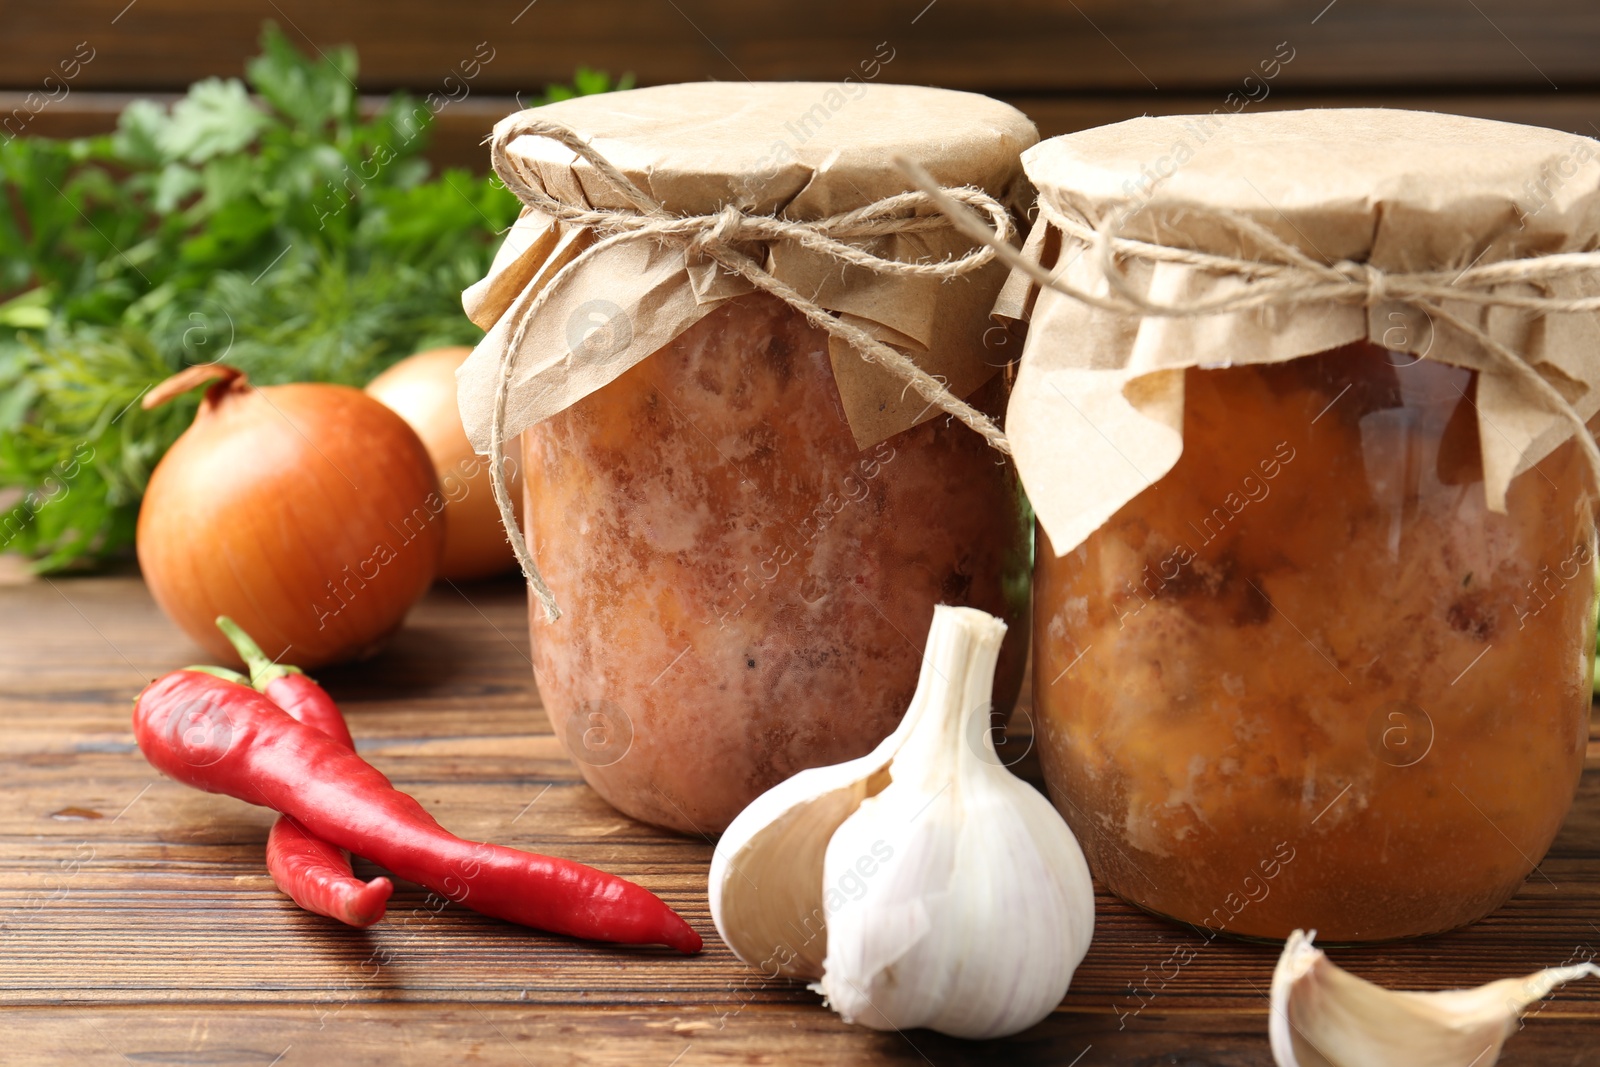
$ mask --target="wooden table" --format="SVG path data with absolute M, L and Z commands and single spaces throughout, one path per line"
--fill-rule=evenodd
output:
M 130 737 L 129 700 L 150 678 L 200 657 L 156 609 L 135 575 L 0 584 L 0 769 L 8 788 L 0 814 L 0 1064 L 504 1064 L 593 1063 L 690 1067 L 699 1064 L 989 1063 L 1116 1064 L 1269 1064 L 1266 993 L 1275 950 L 1202 937 L 1101 897 L 1095 942 L 1064 1004 L 1043 1024 L 1009 1041 L 971 1044 L 924 1031 L 886 1034 L 844 1025 L 800 985 L 761 980 L 716 939 L 704 895 L 711 842 L 653 830 L 616 813 L 584 785 L 551 736 L 530 675 L 522 591 L 509 583 L 435 589 L 382 657 L 322 676 L 346 709 L 361 752 L 459 834 L 582 860 L 643 883 L 683 912 L 708 938 L 699 958 L 582 944 L 523 930 L 450 906 L 434 914 L 415 885 L 400 884 L 385 922 L 363 932 L 300 911 L 274 889 L 261 863 L 271 813 L 165 781 L 144 762 Z M 1600 950 L 1600 770 L 1593 745 L 1581 796 L 1551 854 L 1508 906 L 1471 929 L 1423 942 L 1334 952 L 1340 964 L 1386 985 L 1425 989 L 1471 984 L 1588 956 Z M 1503 1064 L 1600 1064 L 1600 981 L 1572 984 L 1536 1008 Z M 1194 956 L 1174 977 L 1162 964 L 1182 945 Z
M 436 164 L 486 170 L 489 160 L 483 140 L 493 123 L 581 65 L 635 75 L 641 85 L 710 80 L 839 80 L 866 74 L 880 81 L 942 86 L 997 95 L 1019 106 L 1049 136 L 1145 114 L 1204 114 L 1220 108 L 1276 109 L 1327 106 L 1407 107 L 1535 123 L 1594 136 L 1600 117 L 1600 8 L 1587 0 L 1114 0 L 898 0 L 876 3 L 840 0 L 753 4 L 729 0 L 501 0 L 448 5 L 429 0 L 136 0 L 58 0 L 7 6 L 0 60 L 0 130 L 61 137 L 112 130 L 121 109 L 134 97 L 176 93 L 204 76 L 237 77 L 257 50 L 262 20 L 272 19 L 303 49 L 351 43 L 360 51 L 359 87 L 368 95 L 402 88 L 431 102 L 437 118 L 428 154 Z M 61 63 L 87 48 L 94 54 L 61 91 Z

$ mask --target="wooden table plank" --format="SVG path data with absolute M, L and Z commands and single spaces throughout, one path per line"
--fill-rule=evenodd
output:
M 1035 1063 L 1069 1067 L 1116 1064 L 1125 1067 L 1272 1067 L 1264 1037 L 1265 1013 L 1149 1016 L 1121 1029 L 1113 1016 L 1060 1012 L 1019 1039 L 1000 1043 L 959 1041 L 920 1031 L 909 1034 L 880 1033 L 844 1026 L 829 1012 L 746 1004 L 719 1016 L 696 1016 L 677 1009 L 537 1008 L 512 1005 L 342 1005 L 330 1002 L 284 1007 L 241 1006 L 223 1002 L 191 1007 L 26 1009 L 0 1010 L 9 1067 L 56 1067 L 64 1063 L 126 1067 L 127 1062 L 179 1065 L 248 1065 L 337 1064 L 341 1067 L 391 1067 L 396 1064 L 594 1065 L 598 1067 L 702 1067 L 721 1064 L 838 1067 L 869 1065 L 912 1067 Z M 1592 1065 L 1592 1024 L 1559 1015 L 1551 1007 L 1512 1039 L 1500 1063 L 1505 1067 Z
M 1265 996 L 1275 949 L 1201 937 L 1100 896 L 1095 941 L 1063 1006 L 1040 1027 L 1001 1043 L 972 1044 L 921 1031 L 897 1036 L 843 1025 L 800 985 L 765 980 L 737 961 L 714 934 L 703 890 L 711 843 L 651 829 L 614 812 L 583 784 L 550 735 L 526 662 L 525 600 L 514 582 L 434 590 L 386 653 L 367 663 L 328 671 L 322 679 L 344 704 L 363 753 L 458 833 L 591 862 L 650 886 L 708 936 L 699 958 L 586 944 L 524 930 L 451 906 L 433 912 L 418 886 L 400 884 L 385 923 L 361 932 L 299 911 L 270 885 L 260 859 L 270 813 L 162 780 L 132 746 L 128 701 L 148 678 L 200 656 L 161 616 L 134 575 L 0 586 L 0 772 L 9 787 L 0 826 L 0 1063 L 274 1063 L 553 1063 L 890 1063 L 1073 1063 L 1267 1064 Z M 1536 877 L 1504 909 L 1472 928 L 1428 941 L 1336 951 L 1338 962 L 1382 984 L 1422 989 L 1468 985 L 1600 952 L 1600 771 L 1591 760 L 1574 813 Z M 1600 983 L 1573 984 L 1547 1000 L 1511 1045 L 1505 1063 L 1587 1062 L 1600 1020 Z M 1164 965 L 1179 948 L 1193 957 L 1179 969 Z
M 1596 85 L 1600 11 L 1583 0 L 1319 0 L 1211 0 L 1206 4 L 1150 0 L 1015 0 L 1001 7 L 984 0 L 898 0 L 870 5 L 846 0 L 792 0 L 756 5 L 733 0 L 509 0 L 447 5 L 420 0 L 331 4 L 307 0 L 137 0 L 56 0 L 49 4 L 10 4 L 5 11 L 7 44 L 0 54 L 0 88 L 60 91 L 61 63 L 74 59 L 70 89 L 176 89 L 202 77 L 236 75 L 256 51 L 262 21 L 273 20 L 302 48 L 355 44 L 360 54 L 359 84 L 368 91 L 397 87 L 449 95 L 539 91 L 546 82 L 567 80 L 579 64 L 636 73 L 643 84 L 706 80 L 836 80 L 870 71 L 884 80 L 1005 92 L 1103 89 L 1178 91 L 1237 84 L 1275 56 L 1294 55 L 1281 80 L 1297 88 L 1427 86 L 1578 88 Z
M 1600 93 L 1589 91 L 1555 91 L 1546 87 L 1525 92 L 1488 93 L 1481 90 L 1454 92 L 1360 91 L 1308 92 L 1279 88 L 1249 110 L 1277 110 L 1322 107 L 1388 107 L 1440 112 L 1551 127 L 1590 136 L 1600 136 Z M 1205 92 L 1149 92 L 1003 93 L 999 96 L 1031 117 L 1045 138 L 1145 115 L 1205 114 L 1222 107 L 1232 85 Z M 485 173 L 490 159 L 484 142 L 496 121 L 518 109 L 518 100 L 511 95 L 474 95 L 438 113 L 424 156 L 437 167 L 459 167 Z M 168 105 L 179 97 L 174 93 L 137 94 L 80 90 L 39 113 L 26 129 L 32 135 L 63 138 L 109 132 L 115 128 L 118 115 L 129 102 L 142 96 Z M 0 117 L 22 107 L 26 92 L 0 90 Z M 376 113 L 385 98 L 374 96 L 363 100 L 367 113 Z

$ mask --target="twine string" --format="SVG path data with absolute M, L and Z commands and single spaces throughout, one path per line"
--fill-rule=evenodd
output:
M 863 360 L 883 367 L 924 398 L 979 433 L 994 448 L 1009 456 L 1010 444 L 991 418 L 952 393 L 944 382 L 925 371 L 909 357 L 853 323 L 834 315 L 769 272 L 746 248 L 784 242 L 882 276 L 953 279 L 983 268 L 995 258 L 993 240 L 1008 246 L 1015 231 L 1009 211 L 998 200 L 973 187 L 936 188 L 938 198 L 920 190 L 891 195 L 860 208 L 816 220 L 800 221 L 744 212 L 731 205 L 709 215 L 675 215 L 650 196 L 570 127 L 525 112 L 498 129 L 490 144 L 493 169 L 524 205 L 565 224 L 592 230 L 599 238 L 536 290 L 524 290 L 508 310 L 514 324 L 509 343 L 500 355 L 491 423 L 490 472 L 495 500 L 523 574 L 552 622 L 561 614 L 552 591 L 543 579 L 517 521 L 504 471 L 504 433 L 507 403 L 517 355 L 530 326 L 563 277 L 623 241 L 646 239 L 680 246 L 687 258 L 709 259 L 758 290 L 777 297 L 829 335 L 849 345 Z M 596 208 L 565 203 L 549 194 L 524 162 L 508 150 L 523 135 L 556 141 L 587 162 L 627 206 L 622 208 Z M 942 197 L 979 222 L 986 239 L 961 255 L 938 261 L 909 261 L 878 255 L 858 243 L 882 236 L 951 231 L 952 220 L 936 208 Z
M 1027 275 L 1032 281 L 1097 309 L 1121 314 L 1185 318 L 1321 302 L 1376 304 L 1390 300 L 1419 310 L 1436 325 L 1442 322 L 1474 340 L 1498 370 L 1530 390 L 1548 410 L 1569 424 L 1596 484 L 1600 487 L 1600 449 L 1574 406 L 1527 360 L 1475 324 L 1441 306 L 1446 301 L 1523 310 L 1537 314 L 1582 314 L 1600 311 L 1600 297 L 1551 297 L 1500 288 L 1583 276 L 1600 277 L 1600 251 L 1560 253 L 1499 261 L 1458 271 L 1389 272 L 1364 262 L 1321 263 L 1248 216 L 1216 209 L 1206 215 L 1253 241 L 1263 253 L 1253 258 L 1204 252 L 1121 236 L 1130 212 L 1117 213 L 1099 225 L 1061 212 L 1040 197 L 1040 218 L 1087 248 L 1095 279 L 1105 278 L 1108 294 L 1080 290 L 997 236 L 978 215 L 940 189 L 919 165 L 902 157 L 896 163 L 964 235 L 989 247 L 1002 262 Z M 1135 286 L 1126 269 L 1129 261 L 1178 264 L 1244 279 L 1247 283 L 1221 295 L 1166 302 L 1151 300 Z

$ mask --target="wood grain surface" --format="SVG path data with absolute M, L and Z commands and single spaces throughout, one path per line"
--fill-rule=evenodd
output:
M 1600 92 L 1544 92 L 1524 93 L 1403 93 L 1389 92 L 1322 94 L 1275 92 L 1255 106 L 1256 111 L 1320 107 L 1399 107 L 1547 126 L 1592 137 L 1600 136 Z M 1028 115 L 1045 138 L 1141 116 L 1207 113 L 1222 105 L 1227 89 L 1212 93 L 1000 94 L 1002 98 Z M 520 108 L 514 96 L 478 95 L 444 109 L 435 120 L 424 155 L 437 167 L 459 167 L 482 173 L 489 169 L 489 153 L 484 141 L 498 120 Z M 172 93 L 81 92 L 72 94 L 62 105 L 42 110 L 26 129 L 33 134 L 55 137 L 84 136 L 112 131 L 123 106 L 142 96 L 169 103 L 179 97 Z M 0 119 L 23 106 L 25 92 L 0 90 Z M 364 98 L 369 111 L 376 111 L 383 97 Z
M 1201 4 L 1156 0 L 1014 0 L 1002 5 L 983 0 L 768 0 L 488 0 L 474 4 L 403 0 L 331 3 L 308 0 L 54 0 L 50 3 L 6 0 L 3 10 L 8 47 L 0 51 L 0 87 L 31 88 L 84 41 L 97 51 L 75 80 L 76 89 L 177 89 L 200 77 L 235 75 L 255 49 L 262 21 L 273 21 L 298 40 L 322 47 L 349 42 L 361 51 L 361 86 L 422 88 L 445 78 L 484 41 L 496 52 L 472 83 L 484 92 L 529 91 L 568 77 L 578 64 L 634 72 L 643 84 L 696 80 L 840 79 L 886 43 L 895 56 L 882 73 L 893 80 L 993 92 L 1090 90 L 1179 91 L 1238 83 L 1286 41 L 1297 55 L 1283 77 L 1296 88 L 1437 86 L 1576 89 L 1599 82 L 1600 8 L 1580 0 L 1216 0 Z
M 675 1065 L 746 1063 L 1268 1064 L 1265 1000 L 1275 949 L 1201 937 L 1100 896 L 1095 941 L 1062 1008 L 1037 1028 L 1007 1041 L 971 1044 L 925 1032 L 885 1033 L 845 1026 L 800 985 L 765 980 L 735 959 L 715 935 L 704 896 L 711 841 L 653 830 L 616 813 L 584 785 L 551 736 L 530 675 L 522 591 L 512 582 L 436 588 L 381 657 L 322 676 L 346 710 L 361 752 L 459 834 L 589 862 L 641 882 L 681 910 L 708 940 L 699 958 L 581 943 L 520 929 L 452 906 L 431 912 L 418 886 L 400 884 L 385 922 L 362 932 L 299 911 L 270 884 L 261 863 L 271 813 L 161 779 L 134 748 L 128 718 L 131 697 L 151 678 L 201 655 L 159 614 L 136 575 L 0 585 L 0 874 L 0 1064 L 301 1064 L 568 1063 Z M 1538 875 L 1501 911 L 1468 930 L 1427 941 L 1334 952 L 1352 971 L 1390 986 L 1433 989 L 1472 984 L 1594 954 L 1600 949 L 1600 762 L 1592 758 L 1577 806 Z M 1509 1064 L 1600 1063 L 1600 982 L 1572 984 L 1538 1006 L 1502 1061 Z M 1194 955 L 1176 974 L 1162 964 L 1181 946 Z
M 298 0 L 52 0 L 0 0 L 0 134 L 73 135 L 110 129 L 130 94 L 171 95 L 202 76 L 238 77 L 255 49 L 263 20 L 276 22 L 303 50 L 353 43 L 362 63 L 355 81 L 366 94 L 401 89 L 442 102 L 429 155 L 438 164 L 487 169 L 482 140 L 495 120 L 583 65 L 633 75 L 644 85 L 681 81 L 789 79 L 835 81 L 870 70 L 877 80 L 952 87 L 994 94 L 1018 104 L 1049 136 L 1138 115 L 1208 112 L 1243 98 L 1245 108 L 1382 105 L 1503 118 L 1595 134 L 1600 120 L 1600 7 L 1582 0 L 1113 0 L 1019 0 L 1001 6 L 981 0 L 789 0 L 753 5 L 727 0 L 515 0 L 443 5 L 427 0 L 359 0 L 338 4 Z

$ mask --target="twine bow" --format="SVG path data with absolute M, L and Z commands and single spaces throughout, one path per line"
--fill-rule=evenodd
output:
M 1444 300 L 1544 314 L 1600 312 L 1600 296 L 1569 298 L 1539 296 L 1503 290 L 1502 286 L 1600 274 L 1600 252 L 1561 253 L 1506 260 L 1456 271 L 1388 272 L 1365 262 L 1321 263 L 1247 216 L 1219 210 L 1207 214 L 1254 241 L 1264 255 L 1246 258 L 1203 252 L 1119 236 L 1128 212 L 1097 226 L 1057 211 L 1042 196 L 1038 202 L 1041 218 L 1084 245 L 1093 257 L 1096 274 L 1105 278 L 1110 295 L 1081 291 L 992 233 L 980 217 L 942 192 L 922 168 L 903 158 L 897 163 L 965 235 L 988 246 L 1004 263 L 1028 275 L 1035 282 L 1095 308 L 1122 314 L 1184 318 L 1318 302 L 1354 303 L 1369 306 L 1390 300 L 1421 311 L 1436 325 L 1442 322 L 1474 340 L 1498 368 L 1532 390 L 1548 410 L 1569 423 L 1596 483 L 1600 486 L 1600 451 L 1582 416 L 1526 359 L 1467 320 L 1442 308 Z M 1244 279 L 1248 283 L 1220 296 L 1162 302 L 1149 300 L 1132 282 L 1124 266 L 1128 260 L 1180 264 Z
M 553 595 L 540 574 L 516 520 L 504 473 L 503 439 L 506 405 L 517 352 L 529 327 L 562 275 L 622 241 L 645 239 L 682 246 L 686 257 L 704 257 L 746 280 L 754 289 L 772 294 L 832 336 L 850 345 L 864 360 L 884 367 L 927 400 L 977 431 L 993 447 L 1009 456 L 1009 442 L 990 418 L 951 393 L 947 386 L 906 356 L 858 326 L 837 317 L 780 280 L 737 245 L 788 242 L 849 265 L 886 275 L 951 279 L 980 269 L 994 258 L 993 242 L 1008 243 L 1014 231 L 1008 210 L 994 198 L 974 188 L 942 189 L 938 199 L 959 206 L 986 234 L 984 242 L 958 257 L 934 262 L 905 261 L 879 256 L 852 242 L 888 235 L 950 230 L 956 226 L 944 213 L 924 212 L 937 202 L 930 193 L 915 191 L 887 197 L 861 208 L 813 221 L 796 221 L 743 212 L 732 205 L 709 215 L 675 215 L 666 210 L 569 127 L 526 113 L 498 127 L 490 148 L 494 170 L 523 204 L 563 223 L 591 229 L 602 238 L 574 258 L 548 285 L 518 297 L 511 310 L 515 325 L 499 364 L 491 426 L 491 477 L 496 503 L 523 573 L 552 622 L 561 616 Z M 543 137 L 563 145 L 586 161 L 629 207 L 601 209 L 570 204 L 551 197 L 508 147 L 521 136 Z

